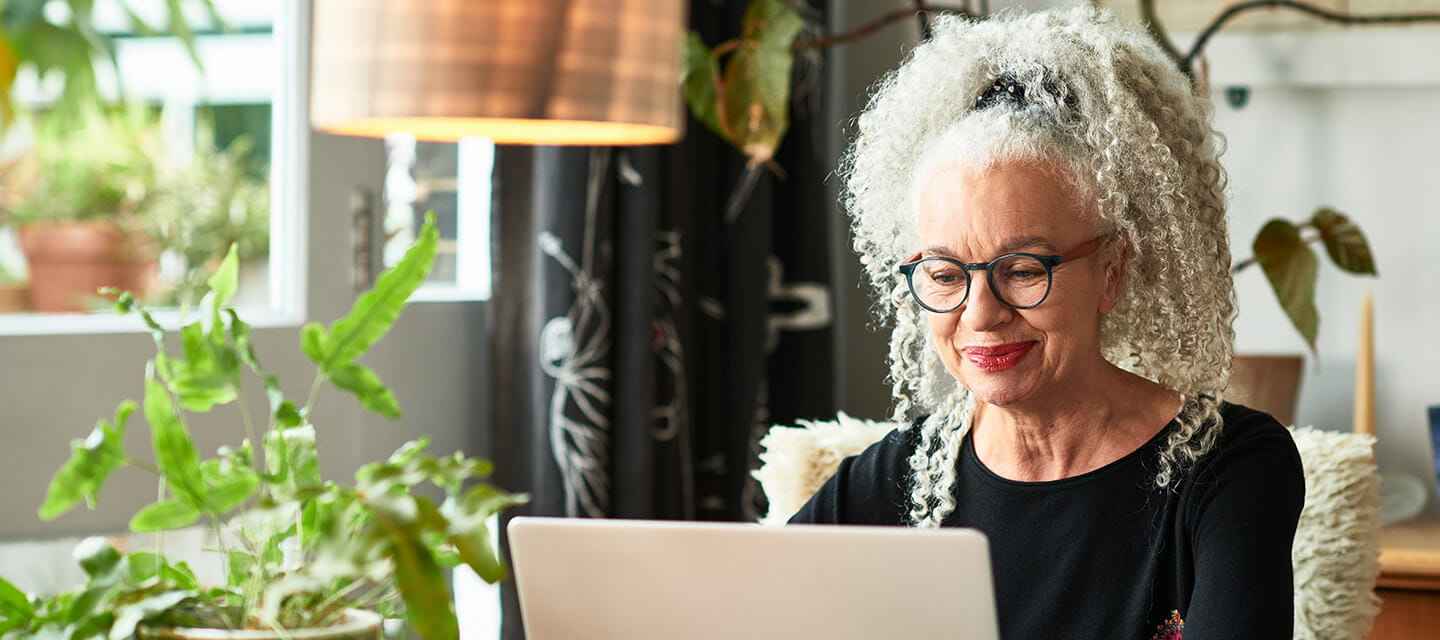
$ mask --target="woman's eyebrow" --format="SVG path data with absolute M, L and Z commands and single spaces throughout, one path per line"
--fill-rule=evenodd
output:
M 1024 249 L 1036 249 L 1044 251 L 1058 253 L 1058 249 L 1046 238 L 1038 236 L 1030 236 L 1012 239 L 1006 242 L 1001 246 L 997 255 L 992 257 L 1018 252 Z M 955 259 L 960 259 L 959 255 L 949 248 L 941 245 L 933 245 L 922 250 L 922 254 L 929 256 L 937 256 Z

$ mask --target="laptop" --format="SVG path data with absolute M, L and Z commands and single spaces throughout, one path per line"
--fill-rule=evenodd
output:
M 981 532 L 967 529 L 919 530 L 911 528 L 814 525 L 776 527 L 742 524 L 518 517 L 508 527 L 514 574 L 528 640 L 772 640 L 910 638 L 969 640 L 996 640 L 998 636 L 988 544 Z

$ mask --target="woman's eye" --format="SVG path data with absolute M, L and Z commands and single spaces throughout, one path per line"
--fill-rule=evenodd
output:
M 956 269 L 941 269 L 934 271 L 927 271 L 926 274 L 929 280 L 937 285 L 948 286 L 962 286 L 964 283 L 964 277 L 963 273 Z

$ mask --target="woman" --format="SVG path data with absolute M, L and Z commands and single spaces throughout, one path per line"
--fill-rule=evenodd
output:
M 897 421 L 921 417 L 850 460 L 791 521 L 977 527 L 989 536 L 1002 635 L 1007 638 L 1289 638 L 1292 627 L 1291 545 L 1305 490 L 1299 458 L 1290 435 L 1268 415 L 1223 402 L 1233 349 L 1233 299 L 1221 172 L 1207 104 L 1147 37 L 1090 8 L 977 21 L 938 19 L 934 36 L 883 82 L 863 116 L 846 169 L 847 196 L 862 261 L 882 298 L 881 312 L 895 322 L 890 352 Z

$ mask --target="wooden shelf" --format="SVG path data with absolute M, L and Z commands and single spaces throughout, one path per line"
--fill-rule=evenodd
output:
M 1380 535 L 1381 553 L 1381 569 L 1377 586 L 1384 588 L 1419 589 L 1440 591 L 1440 519 L 1405 522 L 1383 528 Z
M 1430 519 L 1401 523 L 1383 528 L 1380 535 L 1381 551 L 1380 562 L 1381 568 L 1376 591 L 1382 602 L 1380 614 L 1375 620 L 1370 640 L 1405 640 L 1434 637 L 1435 629 L 1440 628 L 1440 520 Z

